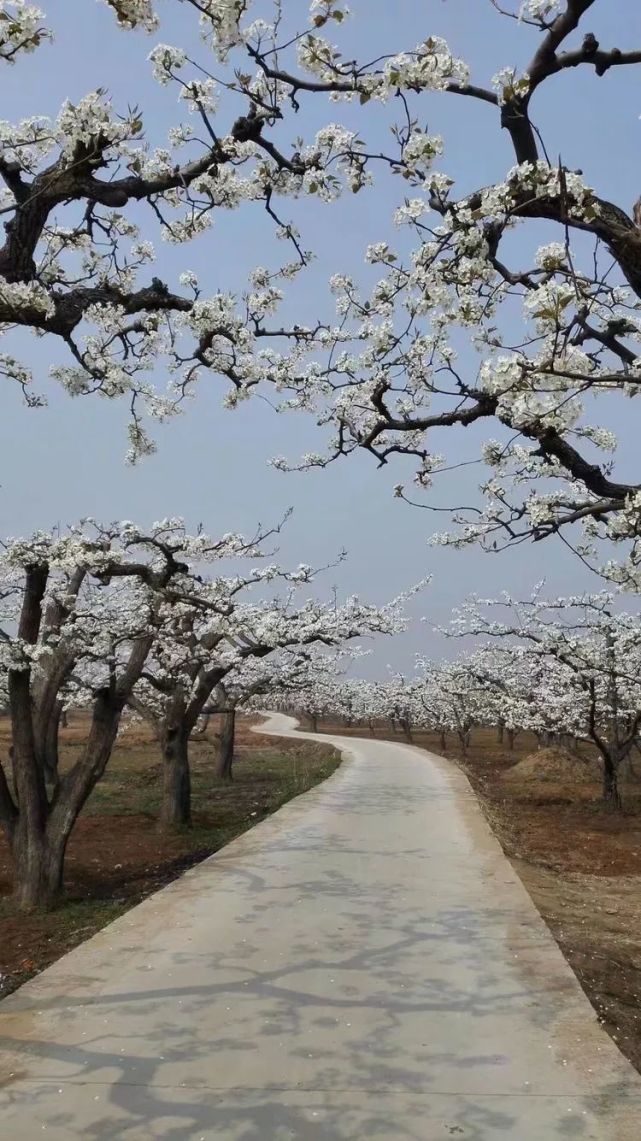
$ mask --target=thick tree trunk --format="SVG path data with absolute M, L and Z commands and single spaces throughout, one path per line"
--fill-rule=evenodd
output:
M 44 749 L 42 757 L 46 783 L 53 788 L 57 787 L 59 776 L 58 772 L 59 764 L 59 732 L 64 714 L 61 702 L 57 701 L 47 723 L 46 731 L 44 737 Z
M 314 714 L 309 714 L 310 732 L 317 733 L 318 731 L 318 717 Z
M 514 729 L 507 729 L 507 746 L 510 751 L 513 751 L 514 747 L 515 737 L 515 733 Z
M 188 827 L 191 823 L 191 785 L 188 749 L 189 733 L 181 726 L 169 726 L 163 730 L 162 739 L 163 765 L 163 794 L 160 817 L 161 828 L 169 830 L 180 827 Z
M 109 684 L 96 693 L 90 728 L 82 755 L 68 772 L 59 778 L 52 739 L 42 717 L 39 725 L 40 739 L 34 728 L 34 699 L 30 669 L 9 669 L 7 681 L 12 723 L 12 753 L 13 791 L 3 773 L 0 779 L 0 817 L 10 842 L 15 890 L 20 907 L 24 909 L 52 905 L 61 893 L 66 846 L 77 817 L 104 771 L 112 751 L 124 705 L 141 672 L 153 640 L 153 634 L 147 634 L 135 640 L 120 678 L 112 676 Z M 28 567 L 18 634 L 27 644 L 36 645 L 48 572 L 47 566 Z M 56 772 L 56 787 L 50 799 L 47 794 L 44 757 L 48 748 L 51 752 L 51 766 Z M 56 694 L 49 694 L 56 732 L 62 711 Z
M 43 679 L 32 680 L 33 731 L 36 757 L 44 772 L 47 785 L 55 787 L 58 779 L 58 736 L 63 717 L 62 703 L 59 697 L 62 688 L 72 671 L 73 661 L 67 653 L 60 656 L 54 655 L 48 675 Z
M 404 738 L 407 743 L 412 744 L 413 742 L 413 738 L 411 726 L 409 722 L 403 721 L 402 725 Z
M 603 798 L 607 805 L 617 810 L 622 807 L 622 803 L 618 783 L 618 768 L 610 756 L 603 756 Z
M 122 710 L 123 700 L 107 690 L 96 698 L 91 726 L 83 755 L 60 781 L 50 804 L 37 796 L 38 785 L 31 787 L 29 782 L 21 782 L 23 790 L 19 795 L 17 813 L 10 827 L 10 844 L 13 860 L 13 874 L 15 895 L 21 909 L 48 908 L 55 904 L 62 892 L 64 861 L 67 844 L 77 818 L 93 789 L 103 773 L 112 751 Z M 26 750 L 27 738 L 17 739 L 14 733 L 14 764 L 18 778 L 29 766 L 29 756 Z M 30 763 L 41 776 L 41 771 L 33 753 Z
M 2 761 L 0 759 L 0 824 L 7 840 L 10 845 L 13 832 L 18 816 L 18 810 L 13 798 L 12 794 Z
M 497 727 L 497 742 L 502 745 L 504 741 L 505 725 L 501 723 Z
M 470 744 L 471 736 L 471 730 L 466 729 L 464 730 L 458 730 L 458 735 L 461 747 L 462 754 L 463 758 L 467 757 L 467 752 Z
M 12 839 L 11 848 L 14 867 L 14 897 L 20 910 L 27 911 L 54 906 L 62 894 L 64 860 L 68 837 L 59 833 L 51 837 L 47 834 L 39 835 L 19 824 L 15 829 Z
M 37 834 L 43 831 L 46 822 L 48 805 L 43 770 L 37 763 L 33 727 L 30 692 L 30 677 L 28 671 L 16 671 L 10 670 L 8 683 L 11 703 L 12 733 L 12 763 L 17 803 L 24 826 Z
M 439 740 L 441 751 L 445 752 L 447 748 L 447 737 L 445 729 L 439 729 Z
M 235 709 L 229 709 L 221 714 L 221 726 L 218 741 L 217 774 L 220 779 L 231 781 L 233 777 L 233 766 L 235 735 L 235 719 L 236 713 Z

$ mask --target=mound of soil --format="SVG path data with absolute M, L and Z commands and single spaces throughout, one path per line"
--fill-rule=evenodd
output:
M 587 784 L 598 783 L 600 779 L 600 765 L 593 760 L 584 760 L 565 748 L 554 746 L 541 749 L 528 755 L 509 769 L 503 776 L 503 780 L 510 783 L 521 784 L 544 782 L 551 782 L 561 784 Z

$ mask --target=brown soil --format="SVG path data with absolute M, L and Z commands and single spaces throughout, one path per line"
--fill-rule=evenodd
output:
M 576 759 L 567 750 L 551 749 L 536 751 L 536 741 L 528 734 L 518 735 L 513 753 L 498 744 L 495 731 L 474 730 L 467 757 L 462 761 L 453 735 L 448 738 L 446 754 L 462 764 L 494 831 L 598 1013 L 602 1023 L 631 1062 L 641 1071 L 641 779 L 634 770 L 625 774 L 622 784 L 624 806 L 621 812 L 610 810 L 601 800 L 600 765 L 583 747 L 587 760 Z M 436 752 L 441 752 L 437 734 L 418 731 L 413 742 Z M 326 725 L 324 732 L 368 736 L 363 728 Z M 377 725 L 376 735 L 402 741 L 403 737 Z
M 72 835 L 67 853 L 64 902 L 53 911 L 25 915 L 16 910 L 11 897 L 10 867 L 5 839 L 0 832 L 0 995 L 5 994 L 190 866 L 215 851 L 292 798 L 329 776 L 339 762 L 338 755 L 326 745 L 288 739 L 276 739 L 251 733 L 245 720 L 238 728 L 233 782 L 221 782 L 212 773 L 213 735 L 217 728 L 213 721 L 206 738 L 192 745 L 194 822 L 191 829 L 164 836 L 157 827 L 161 767 L 156 746 L 144 727 L 134 726 L 121 737 L 105 775 L 91 797 Z M 70 763 L 81 746 L 87 725 L 76 717 L 64 734 L 63 766 Z M 0 720 L 0 755 L 6 755 L 8 725 Z

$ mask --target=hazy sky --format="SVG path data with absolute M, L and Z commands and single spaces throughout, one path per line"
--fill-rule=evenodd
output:
M 411 606 L 413 614 L 440 623 L 470 590 L 488 594 L 504 588 L 523 592 L 545 575 L 551 591 L 566 591 L 597 584 L 559 544 L 549 542 L 490 557 L 477 550 L 456 553 L 428 546 L 428 533 L 443 522 L 392 498 L 392 486 L 407 479 L 412 467 L 398 463 L 379 472 L 370 457 L 359 455 L 323 471 L 285 475 L 268 468 L 269 457 L 323 450 L 323 434 L 302 416 L 277 416 L 264 400 L 253 400 L 232 414 L 220 408 L 224 385 L 212 375 L 204 378 L 198 396 L 183 416 L 156 430 L 160 452 L 133 469 L 124 466 L 126 409 L 98 398 L 70 399 L 46 377 L 49 364 L 60 357 L 59 347 L 49 341 L 27 342 L 24 354 L 50 399 L 46 410 L 25 409 L 16 389 L 4 387 L 0 423 L 0 533 L 18 535 L 90 514 L 104 520 L 125 517 L 144 523 L 168 515 L 183 515 L 191 527 L 201 521 L 212 532 L 233 529 L 253 531 L 257 522 L 274 523 L 290 504 L 296 510 L 280 542 L 281 560 L 322 565 L 345 546 L 350 558 L 328 576 L 325 584 L 381 602 L 431 572 L 435 581 Z M 147 134 L 156 146 L 163 144 L 167 128 L 180 120 L 174 92 L 157 88 L 145 58 L 156 41 L 188 46 L 202 57 L 191 15 L 174 0 L 159 4 L 167 19 L 154 37 L 120 31 L 106 5 L 90 0 L 42 0 L 57 40 L 3 75 L 3 118 L 13 120 L 37 113 L 54 115 L 64 98 L 76 99 L 99 86 L 108 88 L 118 109 L 137 103 L 143 110 Z M 553 79 L 536 98 L 535 117 L 550 153 L 571 168 L 581 168 L 589 184 L 628 210 L 639 194 L 640 101 L 629 102 L 630 77 L 613 70 L 601 81 L 585 68 Z M 454 52 L 471 63 L 473 79 L 486 84 L 502 65 L 524 66 L 536 46 L 537 33 L 496 15 L 489 0 L 352 0 L 354 54 L 361 58 L 412 46 L 430 34 L 444 35 Z M 399 191 L 392 180 L 331 208 L 281 203 L 281 214 L 296 218 L 306 243 L 320 252 L 313 274 L 302 279 L 285 313 L 308 324 L 325 303 L 324 280 L 339 269 L 359 274 L 365 244 L 390 235 L 389 219 Z M 196 242 L 179 248 L 162 246 L 150 216 L 142 211 L 144 234 L 156 242 L 160 261 L 153 271 L 173 285 L 181 269 L 195 269 L 205 291 L 242 287 L 248 267 L 272 263 L 283 248 L 274 244 L 264 210 L 253 206 L 233 214 L 218 212 L 213 230 Z M 514 160 L 493 108 L 449 95 L 422 96 L 419 112 L 431 131 L 445 136 L 444 170 L 456 176 L 461 192 L 501 178 Z M 599 0 L 585 27 L 603 38 L 604 46 L 636 47 L 641 39 L 641 13 L 638 0 Z M 406 636 L 380 646 L 366 672 L 382 672 L 387 662 L 407 670 L 415 651 L 442 653 L 426 625 L 417 621 Z M 290 146 L 297 132 L 333 120 L 353 125 L 361 110 L 319 101 L 307 104 L 299 125 L 289 119 L 281 129 L 280 142 Z M 636 403 L 607 407 L 608 421 L 623 434 L 623 462 L 638 446 Z M 437 493 L 443 503 L 469 502 L 470 470 L 444 480 Z M 367 107 L 362 132 L 380 146 L 388 136 L 385 117 Z M 448 438 L 451 461 L 473 455 L 473 437 Z M 286 8 L 305 8 L 304 0 L 284 0 Z

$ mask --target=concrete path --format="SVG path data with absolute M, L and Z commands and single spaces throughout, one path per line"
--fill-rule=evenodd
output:
M 603 1030 L 543 922 L 487 827 L 465 778 L 444 761 L 400 744 L 336 738 L 350 758 L 328 782 L 290 804 L 81 946 L 0 1005 L 0 1136 L 15 1141 L 150 1141 L 286 1141 L 410 1141 L 637 1141 L 641 1136 L 641 1081 Z M 273 733 L 294 722 L 275 715 L 268 725 Z

